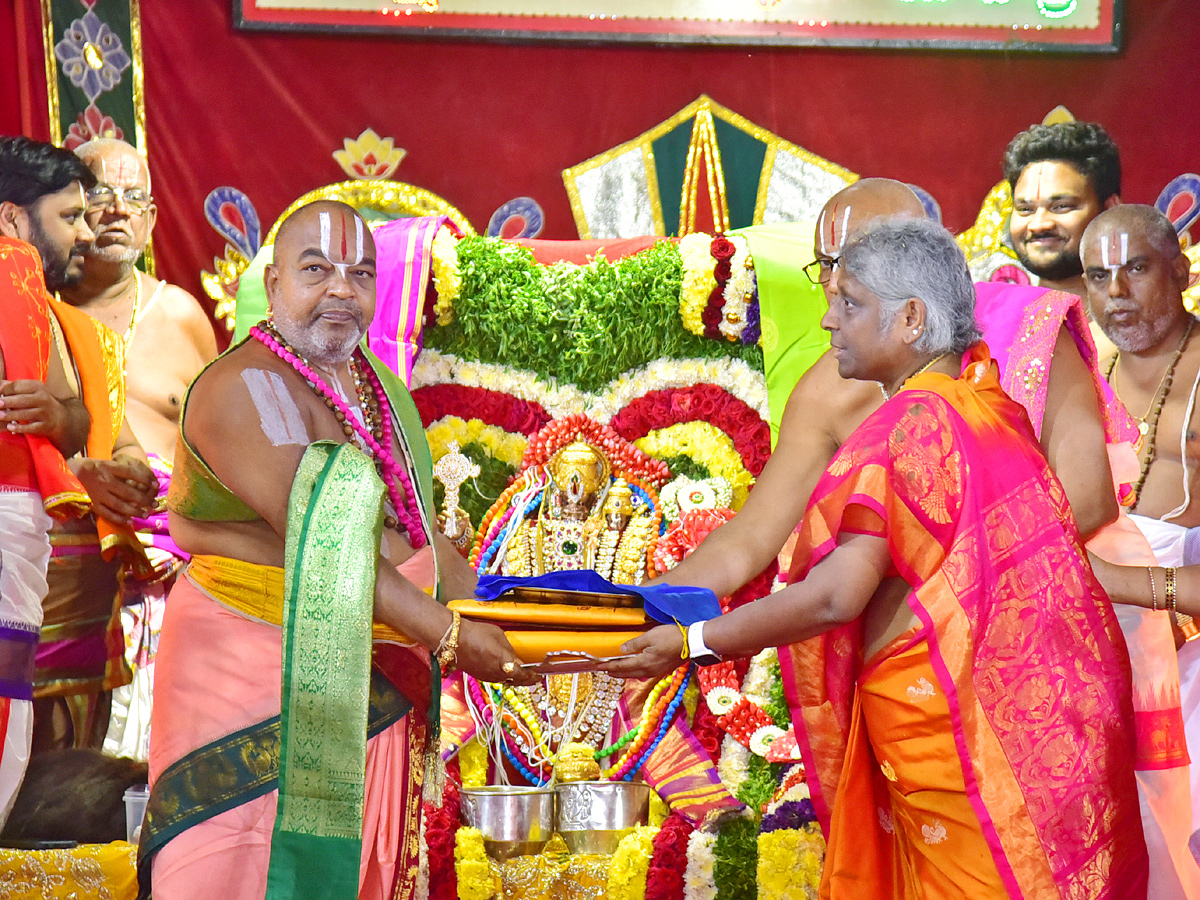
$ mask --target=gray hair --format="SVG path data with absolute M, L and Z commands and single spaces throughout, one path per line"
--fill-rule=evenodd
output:
M 927 354 L 961 353 L 982 337 L 975 315 L 975 291 L 964 255 L 951 234 L 939 224 L 928 219 L 892 218 L 875 221 L 851 240 L 842 253 L 841 266 L 880 299 L 883 325 L 887 326 L 900 314 L 903 304 L 912 297 L 921 300 L 926 308 L 925 328 L 913 345 L 914 350 Z

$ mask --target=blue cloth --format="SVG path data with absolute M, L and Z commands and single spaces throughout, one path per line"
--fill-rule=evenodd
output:
M 712 590 L 698 587 L 665 585 L 639 586 L 613 584 L 592 570 L 554 572 L 534 577 L 484 575 L 480 577 L 475 593 L 476 598 L 487 601 L 499 599 L 503 593 L 516 586 L 557 590 L 584 591 L 604 593 L 635 594 L 642 597 L 647 614 L 660 623 L 676 622 L 685 626 L 722 615 L 718 598 Z

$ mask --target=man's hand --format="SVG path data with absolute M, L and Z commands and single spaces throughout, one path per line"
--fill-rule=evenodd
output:
M 79 452 L 86 437 L 90 420 L 85 407 L 77 399 L 60 400 L 52 394 L 45 383 L 35 380 L 17 380 L 0 383 L 0 422 L 9 432 L 17 434 L 33 434 L 47 437 L 66 456 Z
M 686 661 L 682 656 L 683 644 L 683 633 L 677 625 L 660 625 L 624 643 L 620 648 L 621 654 L 637 654 L 634 658 L 612 662 L 605 665 L 603 669 L 613 675 L 626 678 L 655 678 L 664 676 L 673 671 Z
M 159 484 L 152 470 L 139 460 L 126 457 L 119 457 L 113 460 L 99 460 L 87 458 L 71 461 L 70 466 L 89 494 L 94 514 L 115 524 L 127 524 L 132 517 L 145 515 L 154 505 Z
M 457 654 L 457 667 L 480 680 L 496 683 L 530 685 L 540 680 L 540 676 L 533 672 L 522 668 L 521 662 L 501 629 L 493 625 L 471 621 L 463 617 L 460 626 Z

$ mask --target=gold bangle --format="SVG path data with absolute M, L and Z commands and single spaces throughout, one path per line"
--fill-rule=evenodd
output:
M 1152 566 L 1146 566 L 1150 581 L 1152 604 L 1152 611 L 1158 611 L 1157 600 L 1157 596 L 1153 570 Z
M 461 619 L 460 613 L 456 610 L 452 610 L 452 621 L 435 652 L 439 667 L 444 674 L 455 664 L 458 645 Z
M 1179 628 L 1193 620 L 1191 616 L 1182 616 L 1175 606 L 1177 598 L 1176 593 L 1176 572 L 1175 565 L 1166 567 L 1166 608 L 1171 611 L 1171 621 Z

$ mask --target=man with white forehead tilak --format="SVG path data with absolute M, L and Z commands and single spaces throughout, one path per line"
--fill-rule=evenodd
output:
M 185 400 L 169 507 L 172 533 L 193 559 L 169 598 L 159 653 L 150 755 L 151 797 L 140 850 L 139 875 L 158 898 L 260 898 L 302 883 L 336 886 L 342 895 L 382 900 L 411 895 L 418 866 L 420 793 L 428 743 L 442 672 L 458 667 L 488 682 L 529 683 L 501 630 L 461 619 L 438 601 L 472 595 L 476 576 L 436 528 L 432 505 L 432 462 L 416 407 L 400 381 L 373 355 L 358 347 L 375 311 L 375 245 L 359 213 L 344 204 L 321 200 L 294 212 L 280 227 L 264 280 L 272 316 L 199 375 Z M 246 759 L 279 760 L 265 775 L 240 763 Z

